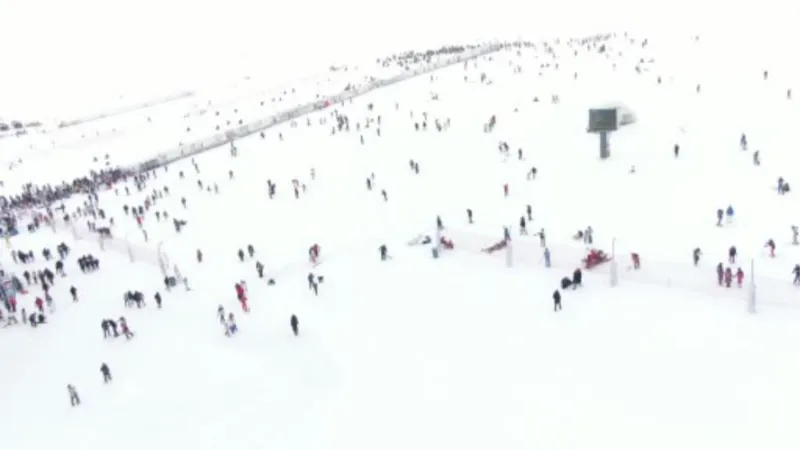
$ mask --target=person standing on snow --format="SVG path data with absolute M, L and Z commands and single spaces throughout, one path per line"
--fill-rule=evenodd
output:
M 293 314 L 290 319 L 290 324 L 294 335 L 298 337 L 299 331 L 299 321 L 296 315 Z
M 103 376 L 103 380 L 106 384 L 112 380 L 110 369 L 106 363 L 102 363 L 101 367 L 100 369 Z
M 735 275 L 736 277 L 738 287 L 741 288 L 743 284 L 744 274 L 744 273 L 741 267 L 739 268 L 738 268 Z
M 70 402 L 72 407 L 74 407 L 80 405 L 80 399 L 76 389 L 73 385 L 69 384 L 68 383 L 67 387 L 70 398 Z

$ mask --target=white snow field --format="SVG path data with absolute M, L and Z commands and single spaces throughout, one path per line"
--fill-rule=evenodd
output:
M 778 175 L 793 183 L 800 176 L 789 125 L 797 121 L 798 105 L 784 95 L 793 78 L 774 67 L 742 66 L 736 74 L 712 71 L 719 47 L 688 38 L 628 44 L 621 34 L 608 45 L 610 57 L 564 43 L 554 46 L 558 67 L 542 49 L 510 49 L 467 65 L 452 67 L 333 107 L 237 143 L 238 158 L 223 149 L 197 156 L 198 174 L 188 161 L 157 170 L 144 192 L 107 191 L 99 203 L 115 220 L 114 237 L 101 248 L 82 222 L 12 238 L 13 248 L 38 251 L 64 241 L 73 246 L 65 277 L 52 288 L 57 309 L 42 328 L 19 326 L 0 329 L 0 421 L 4 448 L 368 449 L 381 448 L 523 449 L 648 448 L 790 449 L 800 446 L 796 425 L 800 415 L 800 363 L 795 356 L 800 336 L 800 297 L 791 283 L 791 268 L 800 261 L 800 248 L 791 245 L 790 225 L 800 222 L 793 192 L 779 197 L 774 188 Z M 585 272 L 583 289 L 563 292 L 564 311 L 554 313 L 551 294 L 579 264 L 587 249 L 570 237 L 590 224 L 596 231 L 596 246 L 608 252 L 613 238 L 621 269 L 619 286 L 611 288 L 606 265 Z M 596 136 L 586 135 L 587 108 L 611 101 L 628 105 L 639 121 L 612 136 L 611 160 L 599 161 Z M 750 283 L 749 260 L 756 266 L 757 314 L 748 314 L 744 287 L 718 288 L 713 268 L 735 244 Z M 456 248 L 432 259 L 430 247 L 406 245 L 415 235 L 432 232 L 438 214 Z M 145 195 L 166 185 L 171 191 L 145 215 L 148 242 L 122 206 L 143 204 Z M 546 269 L 537 237 L 518 237 L 518 222 L 528 203 L 534 209 L 530 232 L 546 229 L 554 267 Z M 103 341 L 99 321 L 125 315 L 136 337 Z M 192 290 L 163 291 L 160 257 L 187 276 Z M 501 239 L 503 226 L 511 226 L 514 267 L 506 268 L 504 257 L 479 252 Z M 240 333 L 226 338 L 214 312 L 219 304 L 236 314 Z M 100 272 L 81 275 L 73 259 L 88 252 L 101 258 Z M 144 309 L 124 309 L 121 296 L 127 289 L 144 291 L 148 304 Z M 251 313 L 239 310 L 233 286 L 246 279 Z M 331 134 L 333 109 L 350 117 L 350 131 Z M 156 221 L 153 209 L 189 222 L 179 235 L 169 221 Z M 715 210 L 734 206 L 734 222 L 717 228 Z M 310 270 L 325 277 L 315 297 L 305 279 Z M 314 243 L 321 245 L 321 265 L 309 265 L 306 251 Z M 66 384 L 76 385 L 83 404 L 71 409 Z M 256 256 L 240 263 L 235 252 L 251 243 Z M 114 381 L 104 386 L 99 369 L 102 361 L 110 365 Z M 263 262 L 274 287 L 256 276 L 255 260 Z M 628 270 L 630 251 L 641 253 L 642 270 Z M 776 258 L 769 258 L 762 246 L 771 237 L 777 242 Z M 295 200 L 290 183 L 294 178 L 308 188 Z M 29 310 L 38 291 L 35 286 L 19 302 Z M 494 132 L 484 134 L 483 125 L 493 113 L 498 117 Z M 697 246 L 704 251 L 699 267 L 692 267 L 691 252 Z M 288 322 L 293 313 L 300 321 L 299 337 L 293 336 Z M 378 245 L 387 244 L 392 260 L 380 262 Z M 278 184 L 276 198 L 267 198 L 267 178 Z M 750 151 L 738 149 L 740 133 L 748 133 Z M 156 309 L 151 297 L 158 290 L 164 297 L 163 310 Z M 497 153 L 499 141 L 509 142 L 510 159 Z M 449 130 L 436 132 L 434 120 L 452 121 Z M 69 285 L 78 287 L 80 302 L 69 301 Z M 197 181 L 220 188 L 218 195 L 197 187 Z M 428 131 L 413 131 L 425 111 Z M 21 273 L 4 251 L 3 267 Z M 753 150 L 761 150 L 762 166 L 751 164 Z M 421 164 L 418 176 L 409 170 L 409 158 Z M 531 165 L 539 168 L 536 180 L 525 180 Z M 475 211 L 475 224 L 467 225 L 465 208 Z M 375 188 L 368 192 L 364 182 L 374 172 Z M 639 58 L 656 58 L 636 73 Z M 682 146 L 679 159 L 671 153 L 675 142 Z M 484 72 L 492 84 L 478 81 Z

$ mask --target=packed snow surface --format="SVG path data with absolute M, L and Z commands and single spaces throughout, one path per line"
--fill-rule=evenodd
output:
M 780 198 L 773 188 L 777 177 L 800 180 L 790 125 L 797 122 L 798 106 L 784 96 L 790 79 L 775 69 L 766 82 L 758 65 L 732 75 L 713 72 L 710 65 L 677 66 L 678 57 L 711 63 L 712 49 L 692 40 L 629 44 L 620 37 L 612 45 L 623 57 L 557 46 L 558 68 L 540 49 L 515 49 L 389 88 L 305 118 L 238 143 L 236 159 L 225 149 L 195 157 L 199 174 L 188 161 L 157 170 L 144 193 L 104 192 L 99 203 L 117 222 L 104 252 L 82 224 L 13 237 L 12 248 L 39 251 L 65 240 L 73 247 L 65 277 L 52 288 L 57 310 L 43 328 L 13 327 L 0 330 L 0 416 L 6 448 L 326 448 L 349 449 L 394 448 L 797 448 L 800 364 L 795 355 L 800 336 L 800 300 L 791 282 L 791 267 L 800 261 L 800 249 L 791 245 L 790 225 L 799 222 L 792 192 Z M 584 288 L 563 292 L 564 311 L 554 313 L 551 297 L 561 278 L 580 265 L 587 248 L 570 237 L 590 224 L 596 230 L 595 246 L 610 253 L 612 239 L 620 262 L 620 284 L 612 289 L 606 267 L 585 271 Z M 610 101 L 624 103 L 637 113 L 639 122 L 612 135 L 612 159 L 599 161 L 596 137 L 585 133 L 588 108 Z M 719 288 L 713 270 L 735 244 L 749 283 L 751 259 L 756 269 L 757 315 L 747 314 L 745 288 Z M 406 245 L 417 233 L 433 235 L 436 214 L 457 247 L 434 260 L 428 247 Z M 192 290 L 164 291 L 157 265 L 158 249 L 188 277 Z M 145 194 L 163 186 L 171 187 L 144 220 L 148 241 L 121 206 L 143 204 Z M 546 229 L 554 267 L 545 269 L 537 237 L 519 237 L 518 221 L 528 203 L 534 209 L 530 232 Z M 124 315 L 136 335 L 131 341 L 102 339 L 100 319 Z M 507 269 L 503 258 L 478 251 L 501 239 L 503 226 L 510 226 L 516 266 Z M 235 313 L 240 332 L 226 338 L 215 314 L 218 304 Z M 88 252 L 101 258 L 100 272 L 81 275 L 71 259 Z M 142 289 L 149 305 L 142 309 L 123 309 L 122 293 Z M 246 279 L 251 313 L 240 312 L 233 284 Z M 350 131 L 331 134 L 333 109 L 350 117 Z M 733 222 L 717 228 L 715 211 L 731 204 L 736 212 Z M 154 209 L 189 222 L 179 235 L 170 221 L 156 221 Z M 318 297 L 307 287 L 308 272 L 325 276 Z M 312 268 L 306 252 L 314 242 L 321 246 L 321 265 Z M 84 403 L 71 409 L 66 384 L 75 384 Z M 235 252 L 251 243 L 256 256 L 240 263 Z M 256 276 L 255 260 L 263 262 L 274 287 Z M 629 269 L 629 252 L 641 254 L 642 271 Z M 19 301 L 29 311 L 39 290 L 35 287 Z M 113 383 L 102 384 L 100 363 L 111 366 Z M 699 267 L 693 267 L 690 254 L 696 246 L 704 250 Z M 295 200 L 290 183 L 295 179 L 308 188 Z M 771 237 L 779 246 L 771 259 L 762 246 Z M 655 57 L 639 74 L 633 69 L 640 57 Z M 386 243 L 392 260 L 380 262 L 377 248 Z M 292 336 L 288 318 L 299 317 L 300 336 Z M 267 178 L 278 184 L 275 200 L 267 197 Z M 438 133 L 432 123 L 450 118 L 451 128 Z M 498 126 L 489 134 L 482 127 L 494 113 Z M 510 143 L 510 156 L 498 154 L 498 141 Z M 738 138 L 747 134 L 751 150 L 739 150 Z M 220 189 L 218 195 L 197 187 L 197 180 Z M 426 111 L 428 131 L 413 131 Z M 160 311 L 151 299 L 157 290 L 165 297 Z M 81 301 L 70 302 L 68 289 L 74 283 Z M 762 166 L 752 165 L 753 150 L 761 150 Z M 421 164 L 418 176 L 409 170 L 409 158 Z M 21 272 L 4 252 L 5 269 Z M 465 208 L 475 211 L 475 224 L 467 225 Z M 531 165 L 539 169 L 535 180 L 525 179 Z M 368 192 L 364 183 L 374 172 L 375 188 Z M 195 250 L 203 249 L 204 262 L 195 261 Z M 478 81 L 485 72 L 492 84 Z

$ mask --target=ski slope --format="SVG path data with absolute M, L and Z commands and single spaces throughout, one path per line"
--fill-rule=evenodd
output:
M 115 239 L 103 253 L 79 222 L 72 255 L 94 252 L 101 260 L 101 273 L 83 275 L 68 263 L 69 276 L 53 288 L 57 310 L 41 330 L 21 327 L 1 329 L 0 419 L 9 448 L 347 448 L 796 448 L 800 366 L 794 357 L 799 334 L 800 309 L 789 271 L 800 257 L 790 243 L 789 225 L 797 222 L 792 194 L 779 198 L 773 188 L 778 176 L 796 180 L 792 137 L 785 129 L 799 109 L 783 96 L 787 81 L 778 70 L 764 83 L 760 66 L 731 78 L 700 65 L 678 66 L 677 59 L 706 61 L 720 50 L 685 39 L 634 47 L 615 40 L 617 69 L 599 55 L 560 51 L 557 71 L 541 52 L 508 50 L 492 57 L 384 89 L 337 108 L 351 119 L 351 131 L 332 134 L 331 108 L 258 136 L 237 142 L 238 158 L 223 150 L 197 156 L 198 175 L 189 162 L 157 170 L 145 193 L 105 192 L 100 205 L 116 219 Z M 590 224 L 596 231 L 596 246 L 608 251 L 613 238 L 623 269 L 619 286 L 611 289 L 605 269 L 585 272 L 584 289 L 563 292 L 564 311 L 553 313 L 551 295 L 561 277 L 571 274 L 586 250 L 570 236 Z M 599 161 L 595 138 L 584 133 L 587 108 L 609 100 L 624 103 L 637 113 L 639 122 L 612 136 L 612 160 Z M 717 287 L 713 268 L 732 244 L 739 248 L 742 265 L 755 261 L 759 314 L 747 315 L 743 289 Z M 171 193 L 154 207 L 189 223 L 179 235 L 168 221 L 145 220 L 148 242 L 121 206 L 141 204 L 147 192 L 168 184 Z M 128 261 L 128 245 L 137 260 L 150 260 L 159 245 L 188 278 L 192 291 L 163 292 L 157 265 Z M 415 234 L 432 232 L 438 214 L 457 248 L 433 260 L 429 248 L 405 245 Z M 35 250 L 75 239 L 69 227 L 14 237 L 13 248 Z M 532 232 L 545 227 L 555 267 L 545 269 L 537 239 L 518 236 L 517 222 L 528 203 L 533 210 Z M 513 268 L 477 250 L 500 239 L 503 226 L 511 226 L 517 263 Z M 132 341 L 102 341 L 99 321 L 124 314 L 136 336 Z M 149 303 L 157 290 L 165 297 L 163 309 L 124 310 L 121 297 L 126 289 L 142 289 Z M 214 314 L 218 304 L 235 313 L 241 333 L 227 339 Z M 413 131 L 423 111 L 433 120 L 451 119 L 449 131 Z M 233 283 L 246 279 L 252 312 L 246 315 L 238 310 Z M 371 123 L 362 146 L 354 124 L 381 114 L 380 138 Z M 716 228 L 714 211 L 732 204 L 737 212 L 733 224 Z M 310 270 L 326 277 L 317 298 L 307 287 L 306 276 Z M 633 250 L 642 254 L 642 272 L 627 271 L 624 256 Z M 66 383 L 74 383 L 84 400 L 80 408 L 69 408 Z M 322 265 L 311 269 L 306 250 L 315 242 L 322 247 Z M 255 259 L 264 263 L 275 287 L 255 277 Z M 647 53 L 657 60 L 638 76 L 633 65 Z M 257 256 L 240 264 L 235 252 L 251 243 Z M 101 362 L 109 364 L 115 381 L 103 386 L 99 369 Z M 762 246 L 771 237 L 778 243 L 777 258 L 768 258 Z M 292 336 L 288 318 L 295 313 L 300 321 L 300 337 Z M 297 200 L 291 192 L 293 178 L 308 186 Z M 495 113 L 498 125 L 490 135 L 483 132 L 483 124 Z M 691 267 L 692 248 L 703 248 L 701 266 Z M 379 262 L 378 245 L 387 244 L 392 261 Z M 220 187 L 218 196 L 197 187 L 197 180 Z M 267 199 L 267 178 L 278 184 L 276 199 Z M 512 147 L 508 160 L 496 151 L 501 139 Z M 69 302 L 69 284 L 79 287 L 80 303 Z M 737 140 L 746 131 L 751 151 L 741 152 Z M 761 149 L 762 166 L 751 165 L 752 150 Z M 409 172 L 409 158 L 420 162 L 420 175 Z M 532 164 L 539 169 L 536 181 L 524 179 Z M 475 224 L 467 226 L 465 208 L 475 211 Z M 374 172 L 376 189 L 367 192 L 365 181 Z M 36 289 L 20 301 L 31 310 Z M 722 101 L 736 93 L 738 109 Z M 479 73 L 486 73 L 492 85 L 478 83 Z M 194 260 L 197 248 L 205 253 L 202 265 Z M 523 148 L 526 161 L 516 161 L 516 148 Z M 671 151 L 675 142 L 683 149 L 676 160 Z M 693 88 L 702 76 L 703 91 L 697 96 Z M 503 198 L 502 184 L 510 184 L 510 198 Z M 551 94 L 559 94 L 560 104 L 549 104 Z M 4 267 L 13 265 L 4 251 Z

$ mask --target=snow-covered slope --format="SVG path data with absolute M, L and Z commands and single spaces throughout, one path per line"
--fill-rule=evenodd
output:
M 102 193 L 101 206 L 115 218 L 115 239 L 103 253 L 92 239 L 76 242 L 74 253 L 93 252 L 101 258 L 101 273 L 79 275 L 70 259 L 67 278 L 55 283 L 56 310 L 45 327 L 1 329 L 0 422 L 16 431 L 5 436 L 9 448 L 150 448 L 410 448 L 796 448 L 800 367 L 793 358 L 800 314 L 789 271 L 800 259 L 788 228 L 795 222 L 792 194 L 779 198 L 772 187 L 778 175 L 795 181 L 791 135 L 781 126 L 798 111 L 777 68 L 765 83 L 758 65 L 732 79 L 699 66 L 681 67 L 670 54 L 680 44 L 685 58 L 703 61 L 714 53 L 687 41 L 651 42 L 652 50 L 615 41 L 617 71 L 604 56 L 557 47 L 558 67 L 540 52 L 513 49 L 491 58 L 382 90 L 336 109 L 350 118 L 350 131 L 330 132 L 335 123 L 328 110 L 238 143 L 239 157 L 213 152 L 196 157 L 197 173 L 189 162 L 158 171 L 144 192 Z M 564 311 L 553 313 L 551 296 L 562 276 L 570 276 L 586 249 L 570 237 L 589 224 L 596 230 L 596 246 L 609 251 L 612 237 L 623 269 L 619 286 L 611 289 L 606 272 L 587 271 L 582 290 L 563 292 Z M 612 160 L 599 161 L 595 137 L 584 134 L 588 107 L 609 100 L 623 102 L 637 112 L 640 122 L 612 136 Z M 760 313 L 747 315 L 742 289 L 717 287 L 713 267 L 736 244 L 744 261 L 755 259 Z M 127 245 L 138 260 L 156 260 L 159 247 L 188 279 L 193 291 L 164 292 L 156 264 L 128 263 Z M 430 249 L 405 245 L 416 233 L 432 233 L 437 214 L 457 247 L 433 260 Z M 35 250 L 73 239 L 68 226 L 13 238 L 14 248 Z M 517 223 L 529 203 L 533 209 L 532 232 L 545 227 L 555 267 L 545 269 L 537 238 L 519 237 Z M 477 249 L 500 238 L 503 226 L 511 226 L 517 264 L 513 269 Z M 142 204 L 146 194 L 165 185 L 171 188 L 144 219 L 149 242 L 121 206 Z M 99 320 L 124 314 L 136 335 L 131 341 L 103 341 Z M 241 332 L 227 339 L 214 314 L 218 304 L 235 313 Z M 150 304 L 142 310 L 123 309 L 122 292 L 140 288 Z M 240 313 L 233 284 L 246 279 L 252 313 Z M 732 224 L 716 228 L 714 212 L 731 204 L 737 212 Z M 179 235 L 170 221 L 156 221 L 154 209 L 189 222 Z M 69 408 L 66 383 L 74 383 L 84 399 L 80 408 Z M 318 297 L 307 287 L 308 272 L 325 276 Z M 315 268 L 306 261 L 312 243 L 321 245 L 321 265 Z M 641 253 L 642 271 L 625 270 L 629 251 Z M 99 363 L 109 363 L 115 381 L 102 385 Z M 257 256 L 239 263 L 236 251 L 254 244 Z M 255 260 L 263 262 L 274 287 L 256 276 Z M 656 59 L 641 75 L 633 67 L 645 54 Z M 775 259 L 762 253 L 768 237 L 779 244 Z M 697 246 L 705 251 L 699 267 L 692 267 L 690 251 Z M 156 310 L 150 299 L 157 290 L 165 297 L 163 309 Z M 292 336 L 288 317 L 299 316 L 300 336 Z M 379 262 L 378 245 L 387 244 L 392 260 Z M 69 284 L 79 287 L 80 303 L 69 302 Z M 748 133 L 751 151 L 737 147 L 740 133 Z M 498 141 L 509 142 L 511 158 L 498 154 Z M 277 183 L 276 199 L 267 198 L 267 179 Z M 492 134 L 482 131 L 491 114 L 498 118 Z M 307 186 L 295 200 L 291 180 Z M 754 149 L 761 149 L 761 167 L 751 164 Z M 413 130 L 427 112 L 427 132 Z M 421 164 L 418 176 L 408 169 L 410 158 Z M 525 179 L 531 165 L 539 168 L 535 181 Z M 433 125 L 437 119 L 452 125 L 440 133 Z M 467 225 L 465 208 L 474 210 L 475 224 Z M 30 309 L 36 289 L 20 300 Z M 368 191 L 364 183 L 374 173 L 375 189 Z M 679 159 L 671 153 L 675 142 L 682 146 Z M 78 236 L 90 236 L 79 220 Z M 492 84 L 478 82 L 484 72 Z

